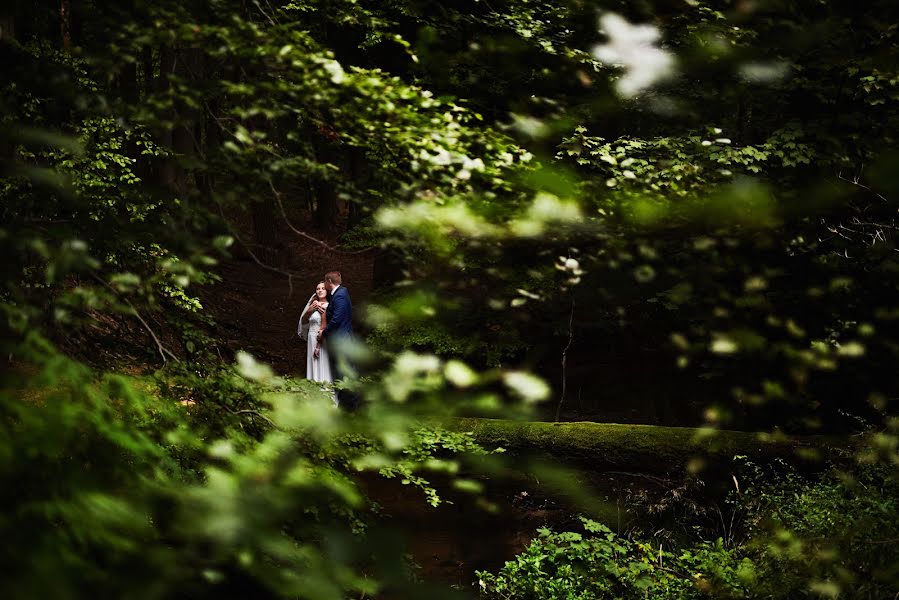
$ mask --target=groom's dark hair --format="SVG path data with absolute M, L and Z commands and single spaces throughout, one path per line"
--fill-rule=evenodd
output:
M 327 281 L 339 285 L 343 284 L 342 283 L 341 273 L 338 271 L 332 271 L 325 274 L 325 281 Z

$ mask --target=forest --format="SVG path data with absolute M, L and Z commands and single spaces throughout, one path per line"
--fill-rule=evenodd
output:
M 899 4 L 892 0 L 289 0 L 8 0 L 0 4 L 0 351 L 0 597 L 11 599 L 439 599 L 534 600 L 762 598 L 895 599 L 899 592 Z M 313 378 L 312 364 L 331 368 Z

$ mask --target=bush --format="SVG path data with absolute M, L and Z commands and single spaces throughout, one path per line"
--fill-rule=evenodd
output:
M 667 598 L 746 597 L 748 585 L 754 580 L 755 567 L 751 560 L 724 546 L 721 541 L 700 543 L 686 550 L 672 551 L 645 541 L 626 539 L 617 535 L 605 526 L 589 519 L 582 519 L 586 533 L 570 532 L 554 533 L 544 528 L 523 553 L 508 563 L 495 575 L 485 572 L 478 572 L 481 597 L 545 600 L 585 600 L 599 598 Z
M 600 524 L 583 518 L 586 533 L 572 532 L 555 533 L 543 528 L 523 553 L 510 561 L 496 574 L 478 572 L 482 598 L 560 599 L 573 600 L 600 598 L 791 598 L 811 597 L 871 599 L 893 597 L 899 583 L 899 487 L 892 471 L 884 466 L 862 466 L 852 476 L 835 469 L 816 480 L 801 475 L 784 462 L 775 471 L 746 463 L 750 473 L 742 475 L 741 491 L 733 493 L 728 501 L 740 513 L 744 530 L 737 537 L 744 542 L 733 547 L 719 538 L 714 541 L 702 540 L 667 549 L 645 538 L 624 539 Z
M 750 485 L 738 500 L 750 514 L 747 546 L 756 555 L 760 576 L 757 592 L 766 597 L 797 597 L 813 592 L 825 598 L 885 598 L 894 596 L 899 582 L 899 483 L 887 467 L 864 466 L 855 469 L 852 475 L 836 469 L 814 482 L 788 468 L 773 482 L 771 477 L 757 485 Z

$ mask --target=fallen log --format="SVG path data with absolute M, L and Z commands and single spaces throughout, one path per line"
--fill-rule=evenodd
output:
M 502 447 L 514 455 L 550 456 L 569 465 L 591 470 L 625 469 L 645 473 L 673 474 L 672 470 L 700 469 L 706 466 L 723 466 L 731 463 L 734 457 L 740 455 L 757 462 L 769 462 L 780 457 L 794 463 L 817 463 L 853 446 L 849 438 L 833 436 L 790 436 L 779 434 L 682 427 L 588 422 L 534 422 L 471 418 L 460 418 L 443 423 L 448 429 L 471 432 L 478 443 L 487 448 Z

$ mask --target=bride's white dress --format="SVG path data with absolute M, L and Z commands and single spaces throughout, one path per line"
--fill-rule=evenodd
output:
M 314 381 L 332 383 L 333 379 L 331 371 L 326 343 L 322 343 L 318 359 L 314 355 L 317 335 L 321 328 L 322 315 L 316 311 L 311 314 L 309 318 L 309 328 L 307 338 L 307 352 L 306 375 L 307 379 Z

